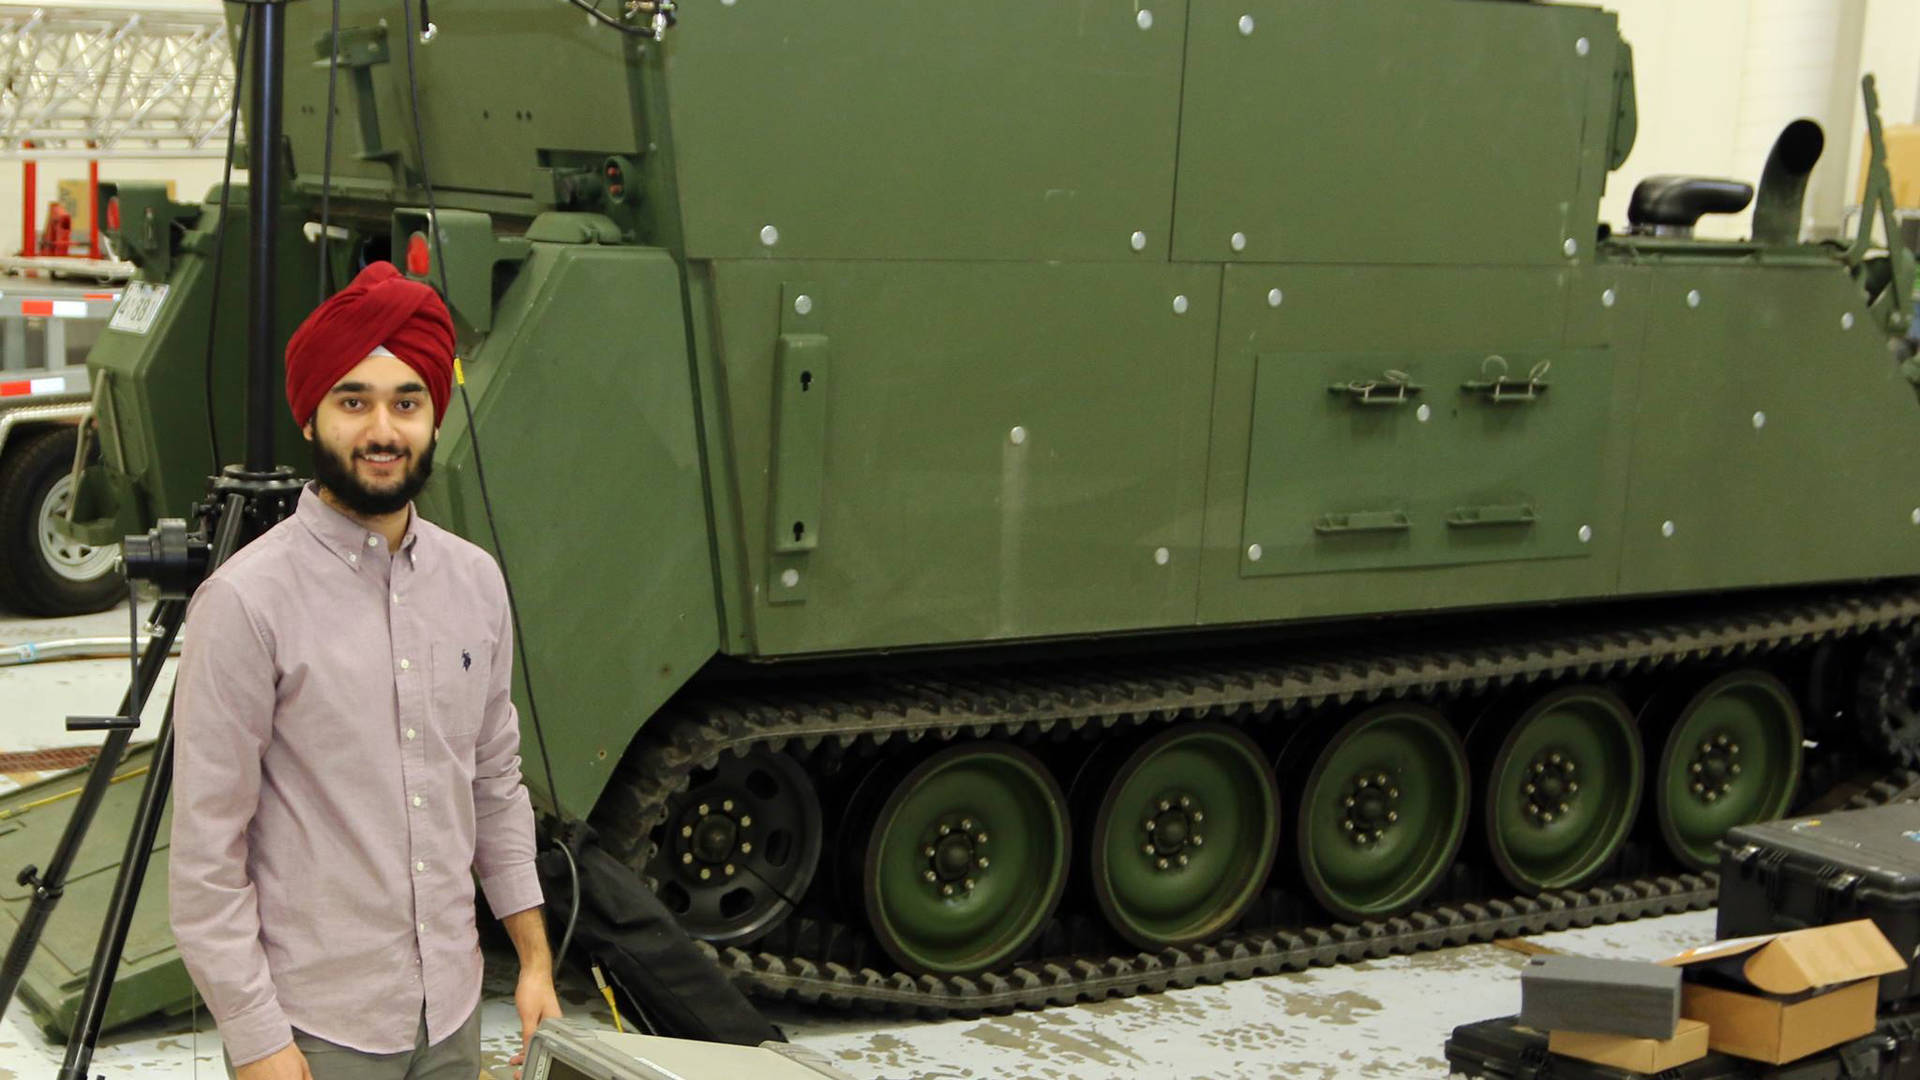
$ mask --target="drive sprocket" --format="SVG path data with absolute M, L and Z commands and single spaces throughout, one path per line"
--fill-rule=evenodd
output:
M 1862 657 L 1857 700 L 1861 734 L 1869 743 L 1886 752 L 1895 763 L 1910 767 L 1920 764 L 1920 632 L 1904 627 L 1896 631 L 1878 635 Z

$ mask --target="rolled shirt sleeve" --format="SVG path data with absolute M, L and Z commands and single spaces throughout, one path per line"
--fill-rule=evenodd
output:
M 206 1001 L 235 1067 L 263 1058 L 292 1042 L 292 1028 L 280 1005 L 260 936 L 259 902 L 248 869 L 249 831 L 260 796 L 262 758 L 271 736 L 277 694 L 273 651 L 231 585 L 215 576 L 198 589 L 188 611 L 175 691 L 174 799 L 169 854 L 169 894 L 172 929 L 184 963 Z
M 502 586 L 499 619 L 484 714 L 476 741 L 474 778 L 472 786 L 476 827 L 473 867 L 494 917 L 501 918 L 542 904 L 543 897 L 535 866 L 535 833 L 530 798 L 522 781 L 518 717 L 511 697 L 513 654 L 512 622 Z

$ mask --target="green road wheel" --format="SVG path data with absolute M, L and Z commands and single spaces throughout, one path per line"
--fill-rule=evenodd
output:
M 1597 687 L 1577 686 L 1550 692 L 1521 711 L 1508 727 L 1485 772 L 1481 794 L 1487 841 L 1495 864 L 1514 887 L 1528 893 L 1580 885 L 1602 871 L 1632 830 L 1640 800 L 1643 777 L 1641 744 L 1631 712 L 1615 694 Z
M 1669 726 L 1652 779 L 1658 825 L 1673 855 L 1691 869 L 1709 869 L 1719 861 L 1715 844 L 1730 828 L 1780 818 L 1789 811 L 1802 766 L 1802 728 L 1799 710 L 1787 688 L 1774 676 L 1758 669 L 1746 669 L 1717 678 L 1695 693 Z
M 867 830 L 861 884 L 866 915 L 878 943 L 904 970 L 937 974 L 977 973 L 1008 960 L 1033 941 L 1058 904 L 1066 884 L 1070 842 L 1065 797 L 1045 767 L 1030 753 L 1001 743 L 976 742 L 945 748 L 914 767 L 892 789 Z
M 1432 890 L 1454 858 L 1465 835 L 1470 803 L 1467 762 L 1459 736 L 1437 711 L 1413 704 L 1391 704 L 1368 710 L 1341 727 L 1321 749 L 1301 789 L 1297 825 L 1299 859 L 1305 882 L 1317 901 L 1339 919 L 1354 920 L 1384 917 L 1411 909 Z
M 814 787 L 801 765 L 786 755 L 761 753 L 745 757 L 726 756 L 711 776 L 674 801 L 647 872 L 657 883 L 656 892 L 689 935 L 718 944 L 742 944 L 769 932 L 791 913 L 794 900 L 806 892 L 819 863 L 823 839 L 821 808 Z
M 1131 944 L 1150 950 L 1206 939 L 1230 927 L 1257 896 L 1271 868 L 1277 846 L 1279 793 L 1273 773 L 1253 739 L 1225 724 L 1209 723 L 1176 727 L 1146 740 L 1116 768 L 1094 817 L 1087 843 L 1094 896 L 1111 927 Z

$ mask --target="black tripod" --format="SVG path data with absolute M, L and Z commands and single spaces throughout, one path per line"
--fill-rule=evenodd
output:
M 197 527 L 190 531 L 184 519 L 164 519 L 148 534 L 125 538 L 122 560 L 128 579 L 158 583 L 163 598 L 154 615 L 155 629 L 116 717 L 69 717 L 68 730 L 110 731 L 45 873 L 28 865 L 16 880 L 33 888 L 33 899 L 0 967 L 0 1016 L 5 1012 L 63 890 L 70 869 L 139 720 L 139 707 L 148 697 L 185 616 L 186 600 L 199 583 L 231 554 L 291 514 L 303 483 L 290 470 L 273 464 L 276 247 L 275 220 L 281 197 L 281 128 L 285 0 L 239 0 L 246 5 L 250 119 L 249 271 L 245 465 L 228 465 L 210 481 L 209 499 L 196 507 Z M 59 1076 L 61 1080 L 85 1080 L 171 786 L 172 706 L 170 701 L 154 744 L 151 764 Z

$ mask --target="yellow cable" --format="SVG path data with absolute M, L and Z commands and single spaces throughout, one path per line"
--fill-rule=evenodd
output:
M 624 1027 L 617 1006 L 613 992 L 605 980 L 600 965 L 596 962 L 591 965 L 592 974 L 601 994 L 608 1004 L 611 1011 L 614 1024 L 618 1032 L 624 1033 Z
M 464 372 L 461 359 L 456 356 L 453 360 L 454 374 L 457 385 L 465 386 Z
M 0 811 L 0 820 L 5 820 L 19 815 L 28 811 L 76 796 L 82 792 L 83 788 L 76 788 L 15 807 Z M 114 784 L 144 775 L 149 771 L 149 767 L 143 766 L 115 776 L 108 783 Z

